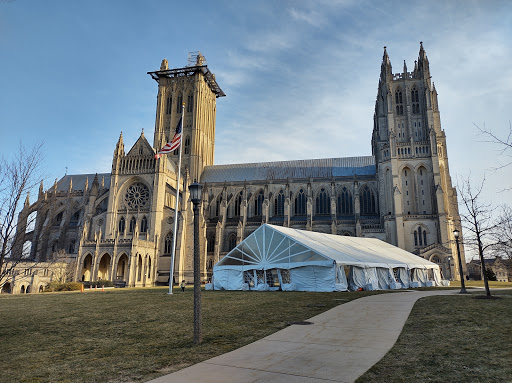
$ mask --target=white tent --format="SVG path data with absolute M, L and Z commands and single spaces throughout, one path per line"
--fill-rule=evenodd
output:
M 304 291 L 338 291 L 363 289 L 367 290 L 388 289 L 441 285 L 447 282 L 441 280 L 439 266 L 409 252 L 377 239 L 334 235 L 264 224 L 239 244 L 213 267 L 213 288 L 231 290 L 267 290 Z

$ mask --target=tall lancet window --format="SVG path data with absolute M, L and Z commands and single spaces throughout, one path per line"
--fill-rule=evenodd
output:
M 182 110 L 183 99 L 183 95 L 179 95 L 177 98 L 176 113 L 177 113 L 181 114 Z
M 172 97 L 167 97 L 166 106 L 166 114 L 171 114 L 172 108 Z
M 141 221 L 141 228 L 140 232 L 142 233 L 146 233 L 147 232 L 148 224 L 146 216 L 144 216 Z
M 316 200 L 316 213 L 320 215 L 326 215 L 330 214 L 330 200 L 328 195 L 324 188 L 322 188 L 318 194 Z
M 185 139 L 184 150 L 184 154 L 189 154 L 190 152 L 190 137 L 187 136 Z
M 133 216 L 130 221 L 129 230 L 130 233 L 132 233 L 135 231 L 136 221 L 136 220 Z
M 360 193 L 360 202 L 361 214 L 371 215 L 376 214 L 376 204 L 375 195 L 373 191 L 366 185 L 362 188 L 362 189 Z
M 220 209 L 222 201 L 222 192 L 218 197 L 216 201 L 216 205 L 215 216 L 218 217 L 220 213 Z
M 303 189 L 300 189 L 295 199 L 294 208 L 294 215 L 306 215 L 306 197 Z
M 347 214 L 352 214 L 353 212 L 352 194 L 350 192 L 346 187 L 343 187 L 340 194 L 338 195 L 337 212 L 337 213 L 342 215 Z
M 254 215 L 257 216 L 261 216 L 262 214 L 262 209 L 264 198 L 264 193 L 262 189 L 257 196 L 255 198 L 255 206 Z
M 419 109 L 419 95 L 418 90 L 414 89 L 411 92 L 411 96 L 413 113 L 417 114 L 420 112 Z
M 170 232 L 166 235 L 164 242 L 164 254 L 171 254 L 172 250 L 173 234 L 174 233 Z
M 235 199 L 234 204 L 234 216 L 240 216 L 242 200 L 242 192 L 240 192 Z
M 397 90 L 395 94 L 396 112 L 397 115 L 403 115 L 403 101 L 402 94 L 401 90 Z
M 283 190 L 280 190 L 280 191 L 275 200 L 274 211 L 274 215 L 277 216 L 283 216 L 284 214 L 284 206 L 285 198 Z
M 187 97 L 187 112 L 192 112 L 193 110 L 193 95 L 191 94 L 190 93 Z
M 120 221 L 119 222 L 119 232 L 120 234 L 124 234 L 125 230 L 125 221 L 124 217 L 121 217 Z

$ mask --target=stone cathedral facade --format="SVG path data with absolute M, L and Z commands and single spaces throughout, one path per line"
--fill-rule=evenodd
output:
M 50 260 L 57 253 L 66 253 L 75 265 L 74 280 L 108 280 L 132 286 L 150 286 L 169 283 L 172 240 L 176 235 L 175 281 L 193 279 L 193 214 L 187 186 L 196 180 L 203 184 L 203 201 L 200 216 L 200 249 L 203 280 L 210 278 L 214 264 L 263 223 L 336 234 L 379 238 L 439 264 L 446 279 L 457 279 L 456 251 L 452 231 L 460 226 L 456 193 L 450 179 L 445 134 L 441 127 L 436 89 L 431 80 L 428 59 L 422 44 L 413 71 L 409 72 L 405 64 L 401 73 L 394 73 L 385 47 L 375 106 L 371 156 L 223 165 L 214 165 L 216 100 L 225 95 L 200 53 L 192 54 L 186 67 L 170 70 L 166 59 L 162 61 L 160 70 L 148 73 L 158 84 L 155 127 L 152 145 L 143 134 L 126 153 L 122 133 L 114 150 L 111 172 L 103 174 L 66 175 L 46 191 L 41 183 L 37 201 L 31 204 L 28 198 L 19 217 L 22 221 L 36 214 L 35 227 L 26 233 L 18 233 L 30 245 L 30 258 L 39 261 Z M 177 197 L 177 152 L 155 160 L 155 153 L 172 138 L 185 103 L 183 130 L 182 175 Z M 179 198 L 178 231 L 173 233 L 175 198 Z

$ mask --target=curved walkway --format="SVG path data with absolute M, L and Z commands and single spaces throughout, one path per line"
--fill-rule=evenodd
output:
M 313 325 L 293 325 L 246 346 L 151 381 L 151 383 L 174 383 L 197 382 L 220 383 L 234 382 L 239 383 L 261 383 L 266 382 L 285 383 L 353 382 L 383 357 L 394 345 L 416 301 L 425 296 L 456 294 L 459 290 L 440 290 L 438 291 L 414 291 L 374 295 L 354 300 L 309 319 Z

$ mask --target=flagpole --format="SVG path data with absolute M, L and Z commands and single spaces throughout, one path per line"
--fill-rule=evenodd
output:
M 170 276 L 169 283 L 169 293 L 167 294 L 173 295 L 173 284 L 174 264 L 176 248 L 176 242 L 178 226 L 179 191 L 180 185 L 181 165 L 183 137 L 183 128 L 184 122 L 183 118 L 184 116 L 184 109 L 185 103 L 182 104 L 181 123 L 181 133 L 179 149 L 178 172 L 177 181 L 175 209 L 174 223 L 173 238 L 171 257 Z

